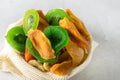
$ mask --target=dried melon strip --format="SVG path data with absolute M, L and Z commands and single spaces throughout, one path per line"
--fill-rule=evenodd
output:
M 41 56 L 42 57 L 45 59 L 52 59 L 56 57 L 54 53 L 55 53 L 53 49 L 52 48 L 51 44 L 49 40 L 44 34 L 42 31 L 38 30 L 30 30 L 28 34 L 28 36 L 30 39 L 32 43 L 35 48 L 39 53 Z
M 70 35 L 71 40 L 76 43 L 79 47 L 86 48 L 90 47 L 89 46 L 88 42 L 86 41 L 78 31 L 74 24 L 66 18 L 63 19 L 59 21 L 60 26 L 66 29 Z
M 46 16 L 44 14 L 42 10 L 37 10 L 38 13 L 41 18 L 42 18 L 47 22 Z
M 80 33 L 84 36 L 86 40 L 89 40 L 90 38 L 90 34 L 85 27 L 85 26 L 81 20 L 74 15 L 70 9 L 66 9 L 66 13 L 71 17 L 71 20 L 74 24 Z
M 41 11 L 43 10 L 37 10 L 38 14 L 39 14 L 40 20 L 38 27 L 38 29 L 42 31 L 48 26 L 49 26 L 49 24 L 43 12 Z

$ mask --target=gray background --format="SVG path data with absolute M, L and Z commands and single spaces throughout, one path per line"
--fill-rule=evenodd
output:
M 120 4 L 119 6 L 120 0 L 1 0 L 0 3 L 0 49 L 1 51 L 4 45 L 4 38 L 6 30 L 9 24 L 16 21 L 22 17 L 23 17 L 24 13 L 27 9 L 41 9 L 45 12 L 52 8 L 62 8 L 64 9 L 69 8 L 81 19 L 82 19 L 86 26 L 93 36 L 94 40 L 96 40 L 99 44 L 99 45 L 95 51 L 91 62 L 87 67 L 86 69 L 85 69 L 80 73 L 70 79 L 71 80 L 119 80 L 120 78 L 120 30 Z M 8 73 L 6 73 L 0 72 L 0 80 L 17 80 L 14 76 Z

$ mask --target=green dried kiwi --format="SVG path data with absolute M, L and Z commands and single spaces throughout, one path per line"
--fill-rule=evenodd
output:
M 59 25 L 59 20 L 64 18 L 65 16 L 68 20 L 72 20 L 71 19 L 67 13 L 62 9 L 52 9 L 48 11 L 46 15 L 47 21 L 48 19 L 49 24 L 54 25 Z
M 39 24 L 39 15 L 37 11 L 33 9 L 29 9 L 31 10 L 26 11 L 23 21 L 23 29 L 26 35 L 27 35 L 27 32 L 31 29 L 35 30 L 35 28 L 36 30 Z
M 68 44 L 69 40 L 69 36 L 66 30 L 63 28 L 59 26 L 47 26 L 49 27 L 45 28 L 44 33 L 49 40 L 50 40 L 52 47 L 55 51 L 56 54 L 58 54 L 60 50 L 66 46 Z
M 24 33 L 23 28 L 22 26 L 16 26 L 12 28 L 7 32 L 6 39 L 8 43 L 9 43 L 11 47 L 18 51 L 22 52 L 23 54 L 25 51 L 25 47 L 26 37 Z

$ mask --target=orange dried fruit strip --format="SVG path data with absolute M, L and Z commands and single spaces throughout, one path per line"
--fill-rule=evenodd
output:
M 52 48 L 51 44 L 49 40 L 44 34 L 42 31 L 38 30 L 30 30 L 28 34 L 28 36 L 30 39 L 32 43 L 35 48 L 39 53 L 41 56 L 42 57 L 45 59 L 52 59 L 56 57 L 54 53 L 55 53 L 53 49 Z
M 44 31 L 44 30 L 47 26 L 41 23 L 40 22 L 37 29 L 43 31 Z
M 78 31 L 74 24 L 66 18 L 65 18 L 61 20 L 60 19 L 59 23 L 61 27 L 65 28 L 68 32 L 72 41 L 76 43 L 79 47 L 86 48 L 90 47 L 89 46 L 88 42 L 86 41 Z
M 29 52 L 27 48 L 25 50 L 25 61 L 27 62 L 34 58 L 30 52 Z
M 84 36 L 86 40 L 89 40 L 90 38 L 90 34 L 85 27 L 85 26 L 81 20 L 74 15 L 70 9 L 66 9 L 66 13 L 71 17 L 71 20 L 74 24 L 80 33 Z
M 49 24 L 46 19 L 45 15 L 43 14 L 42 10 L 37 10 L 38 13 L 40 18 L 40 22 L 43 23 L 43 24 L 48 26 Z
M 44 19 L 46 22 L 47 20 L 42 10 L 37 10 L 38 13 L 40 17 Z
M 49 27 L 49 24 L 43 12 L 41 11 L 43 10 L 37 10 L 38 14 L 39 14 L 40 20 L 38 27 L 38 29 L 43 31 L 48 25 Z

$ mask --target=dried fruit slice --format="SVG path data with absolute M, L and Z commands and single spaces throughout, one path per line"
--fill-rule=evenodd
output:
M 77 45 L 77 44 L 70 40 L 67 46 L 66 47 L 67 51 L 72 58 L 73 67 L 75 67 L 79 65 L 82 61 L 84 56 L 84 50 L 78 46 Z
M 86 40 L 90 40 L 90 34 L 87 30 L 83 22 L 78 18 L 74 15 L 70 9 L 66 9 L 66 13 L 71 17 L 71 21 L 73 22 L 75 26 L 78 30 L 83 36 L 83 38 L 84 36 Z
M 25 47 L 26 37 L 24 33 L 23 28 L 21 26 L 17 26 L 12 28 L 7 32 L 6 38 L 8 42 L 12 47 L 18 51 L 23 52 L 25 51 Z
M 42 62 L 53 63 L 57 62 L 58 58 L 58 55 L 56 55 L 56 58 L 52 59 L 46 59 L 42 58 L 38 51 L 35 49 L 32 43 L 29 38 L 26 40 L 26 47 L 27 47 L 29 52 L 40 62 Z
M 29 37 L 35 49 L 38 51 L 42 58 L 47 59 L 54 59 L 55 57 L 55 53 L 53 49 L 52 48 L 51 44 L 49 40 L 44 34 L 42 31 L 38 30 L 30 30 L 28 33 L 28 37 Z
M 27 32 L 31 29 L 35 30 L 36 29 L 37 29 L 39 22 L 39 15 L 37 11 L 33 9 L 29 9 L 31 10 L 28 10 L 25 14 L 23 22 L 23 29 L 26 35 L 27 35 Z
M 71 65 L 72 67 L 72 61 L 70 60 L 66 61 L 61 62 L 63 63 L 54 64 L 50 69 L 51 72 L 60 76 L 66 75 L 72 68 Z
M 44 33 L 48 38 L 50 41 L 52 46 L 55 51 L 55 53 L 58 53 L 61 49 L 67 45 L 69 41 L 69 37 L 67 31 L 63 28 L 59 26 L 48 26 L 44 31 Z
M 72 41 L 73 41 L 80 47 L 84 48 L 88 48 L 89 46 L 89 44 L 88 43 L 78 31 L 74 24 L 66 18 L 65 18 L 61 20 L 60 21 L 59 23 L 61 27 L 65 28 L 68 32 L 70 36 Z
M 59 25 L 59 20 L 64 18 L 65 17 L 69 19 L 70 21 L 70 17 L 69 16 L 64 10 L 60 9 L 51 9 L 53 10 L 49 10 L 46 15 L 46 17 L 48 21 L 51 25 Z

